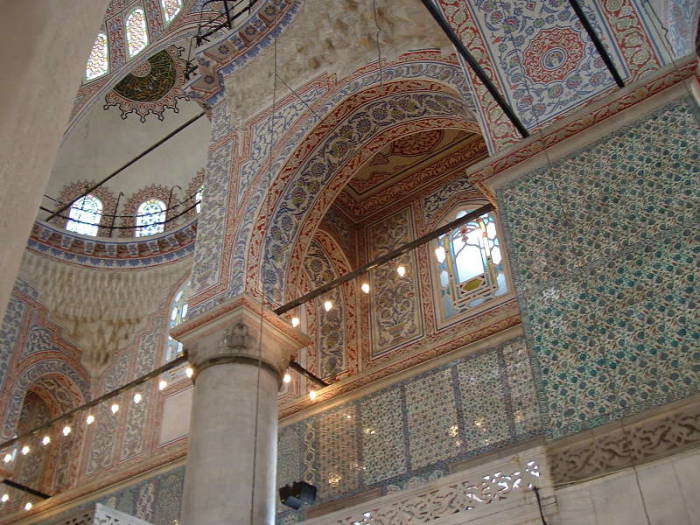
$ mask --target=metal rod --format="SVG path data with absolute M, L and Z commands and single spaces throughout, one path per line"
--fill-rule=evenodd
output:
M 329 383 L 325 382 L 325 381 L 306 369 L 296 361 L 292 360 L 289 364 L 289 367 L 303 375 L 308 378 L 322 387 L 329 386 Z
M 116 219 L 117 215 L 115 214 L 117 213 L 121 197 L 125 195 L 124 194 L 121 190 L 118 195 L 117 201 L 114 210 L 114 214 L 111 221 L 109 232 L 109 237 L 112 237 Z
M 489 203 L 441 227 L 383 255 L 369 262 L 355 270 L 327 283 L 316 289 L 296 299 L 285 304 L 274 310 L 276 314 L 281 315 L 345 283 L 350 281 L 363 274 L 375 267 L 379 266 L 419 246 L 451 231 L 466 223 L 476 219 L 485 214 L 494 210 L 494 206 Z
M 625 83 L 618 72 L 602 42 L 599 38 L 582 9 L 577 0 L 569 0 L 569 3 L 586 31 L 591 39 L 595 47 L 618 86 L 621 88 L 625 87 Z
M 102 395 L 51 420 L 19 436 L 0 444 L 0 449 L 5 449 L 25 439 L 30 438 L 37 434 L 44 429 L 49 428 L 57 423 L 71 418 L 77 413 L 95 406 L 102 402 L 117 396 L 125 391 L 140 385 L 147 381 L 180 365 L 187 362 L 187 355 L 185 354 L 160 367 L 114 390 Z
M 493 83 L 485 73 L 477 61 L 466 48 L 458 36 L 451 27 L 437 7 L 433 4 L 432 0 L 421 0 L 423 4 L 453 44 L 458 52 L 468 64 L 472 70 L 484 85 L 493 97 L 509 119 L 519 132 L 523 138 L 527 138 L 530 134 L 510 106 L 501 95 Z
M 91 192 L 98 188 L 108 181 L 133 164 L 174 136 L 192 124 L 207 113 L 203 111 L 190 119 L 141 153 L 93 186 L 79 196 L 52 213 L 46 220 L 47 222 L 67 209 L 76 201 L 86 196 Z
M 3 479 L 2 482 L 8 486 L 33 495 L 43 499 L 49 499 L 51 496 L 45 493 L 22 484 L 9 479 Z

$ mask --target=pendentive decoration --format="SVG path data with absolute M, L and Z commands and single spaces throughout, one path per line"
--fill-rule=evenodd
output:
M 121 118 L 126 119 L 129 114 L 134 113 L 139 116 L 141 122 L 145 122 L 146 118 L 149 114 L 156 115 L 158 119 L 163 121 L 165 109 L 171 109 L 176 113 L 180 112 L 177 104 L 179 99 L 189 100 L 189 96 L 184 92 L 184 71 L 185 61 L 181 57 L 184 49 L 177 46 L 171 46 L 157 53 L 140 64 L 125 77 L 106 95 L 104 108 L 117 107 L 121 112 Z

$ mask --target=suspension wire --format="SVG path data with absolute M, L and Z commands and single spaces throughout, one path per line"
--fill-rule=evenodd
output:
M 267 301 L 264 280 L 265 271 L 259 273 L 261 279 L 260 286 L 261 300 L 260 327 L 258 341 L 258 360 L 256 386 L 255 420 L 254 427 L 253 459 L 251 501 L 250 512 L 250 524 L 254 525 L 254 513 L 256 480 L 257 454 L 257 449 L 259 426 L 259 418 L 261 387 L 262 359 L 262 350 L 265 320 L 265 305 L 270 301 Z M 275 143 L 275 115 L 277 99 L 277 82 L 278 74 L 277 43 L 278 37 L 275 36 L 273 42 L 273 65 L 272 88 L 273 95 L 270 122 L 268 129 L 269 138 L 268 159 L 268 173 L 272 174 L 273 162 L 273 151 Z M 263 239 L 267 238 L 268 220 L 266 219 L 263 231 Z M 264 258 L 262 258 L 262 264 L 264 264 Z M 264 250 L 264 243 L 261 248 Z M 265 206 L 264 200 L 262 205 Z
M 303 99 L 299 93 L 295 90 L 279 75 L 275 72 L 275 76 L 301 101 L 304 105 L 317 119 L 318 122 L 322 119 L 307 102 Z
M 381 27 L 378 22 L 377 9 L 376 0 L 372 0 L 373 6 L 373 12 L 374 22 L 377 30 L 375 37 L 378 57 L 377 60 L 379 68 L 380 76 L 380 84 L 383 88 L 384 80 L 382 58 L 380 40 L 380 33 L 383 31 Z

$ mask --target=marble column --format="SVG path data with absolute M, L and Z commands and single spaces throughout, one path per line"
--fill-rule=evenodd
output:
M 293 354 L 311 342 L 306 336 L 249 297 L 240 297 L 174 329 L 172 335 L 183 343 L 195 372 L 192 411 L 182 513 L 182 525 L 274 524 L 277 497 L 276 476 L 277 442 L 277 398 L 283 375 Z

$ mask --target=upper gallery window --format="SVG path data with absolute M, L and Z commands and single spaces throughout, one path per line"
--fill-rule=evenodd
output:
M 182 7 L 182 0 L 161 0 L 161 5 L 164 17 L 165 24 L 169 24 L 177 15 L 180 11 Z
M 507 283 L 500 241 L 498 237 L 494 213 L 488 213 L 440 237 L 434 241 L 440 307 L 444 319 L 448 319 L 478 306 L 494 297 L 507 293 Z M 455 213 L 454 219 L 464 216 L 475 208 L 464 208 Z
M 201 209 L 201 205 L 203 194 L 204 188 L 203 184 L 202 186 L 200 186 L 195 195 L 195 200 L 196 206 L 195 204 L 196 213 L 200 213 Z
M 109 72 L 109 59 L 108 42 L 107 35 L 103 32 L 99 32 L 89 56 L 86 68 L 85 79 L 89 81 L 104 75 Z
M 126 37 L 128 49 L 128 53 L 131 58 L 141 52 L 148 44 L 148 34 L 144 10 L 141 8 L 136 8 L 130 12 L 126 20 Z
M 168 321 L 168 327 L 171 329 L 183 322 L 186 318 L 188 309 L 187 298 L 189 294 L 189 288 L 190 284 L 188 281 L 177 293 L 171 305 L 170 315 Z M 166 355 L 166 361 L 172 360 L 180 356 L 183 352 L 183 344 L 168 336 Z
M 149 199 L 141 204 L 138 208 L 136 219 L 136 227 L 135 236 L 138 237 L 152 235 L 163 232 L 166 218 L 166 206 L 164 202 L 158 199 Z
M 69 213 L 69 219 L 66 225 L 66 229 L 83 235 L 97 236 L 103 208 L 101 200 L 93 195 L 89 194 L 77 200 L 71 205 Z

